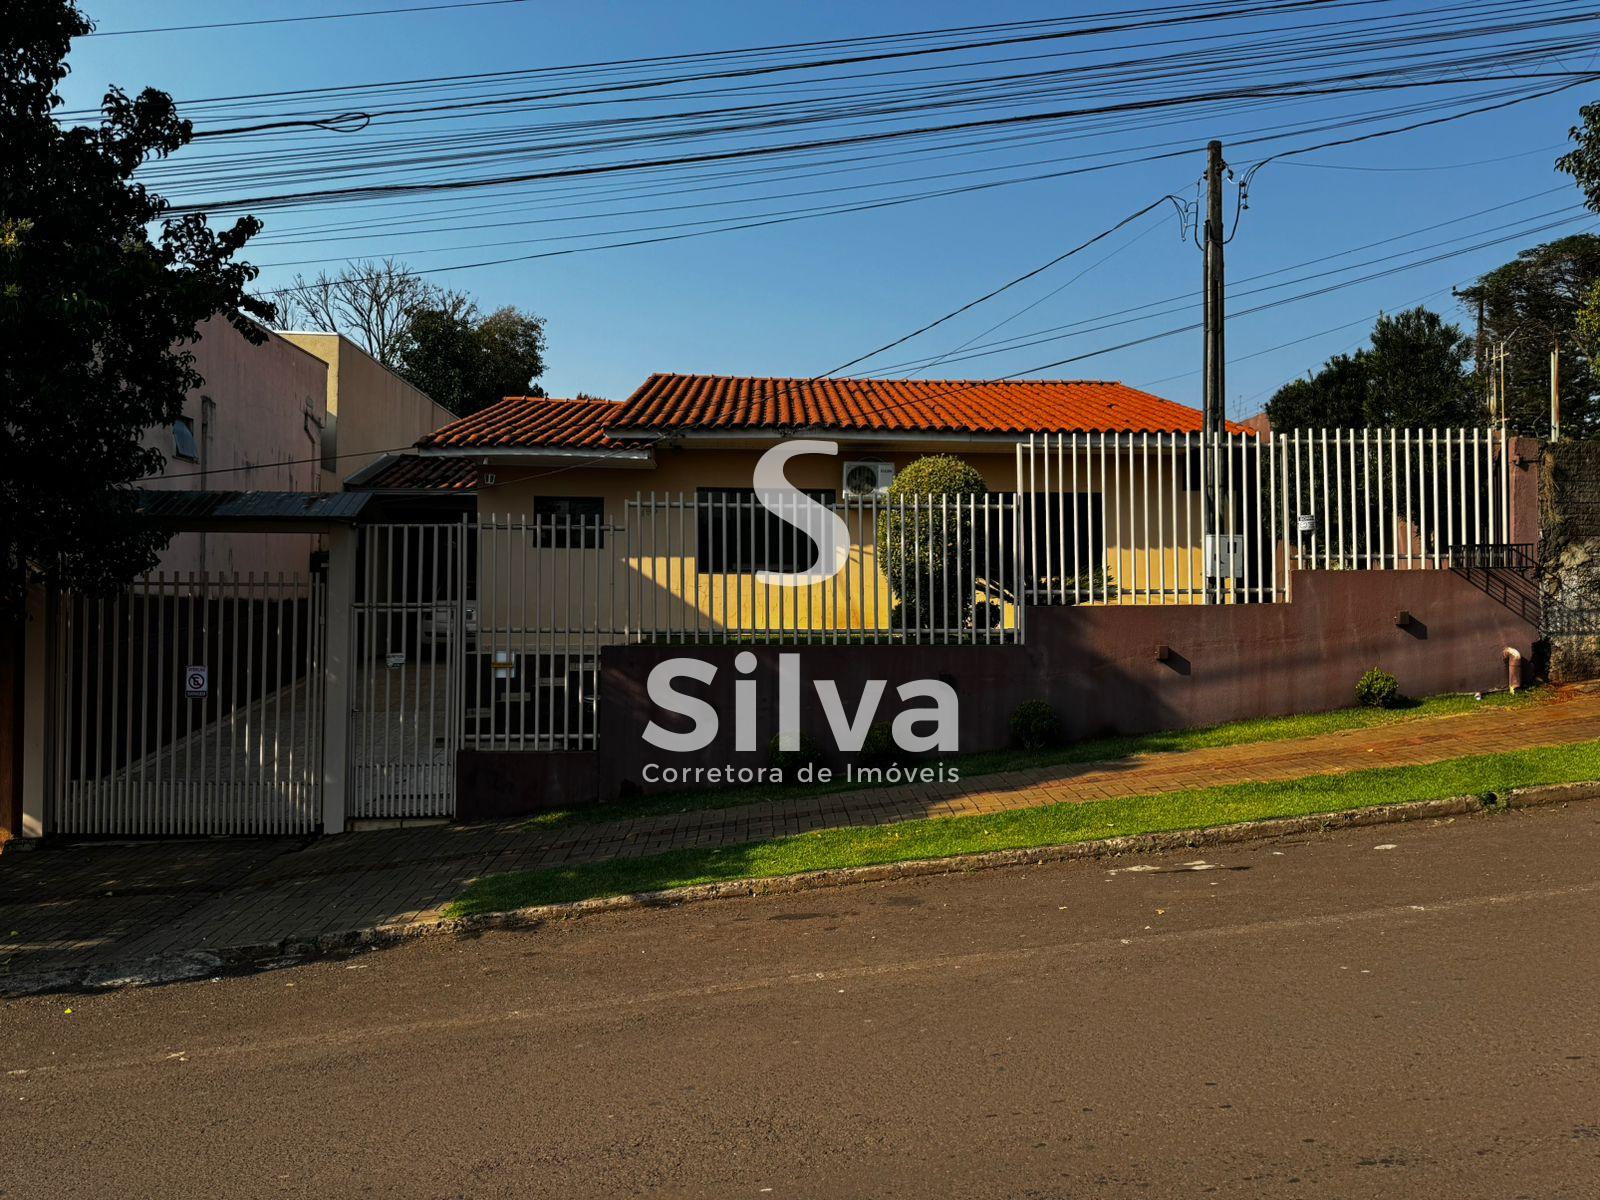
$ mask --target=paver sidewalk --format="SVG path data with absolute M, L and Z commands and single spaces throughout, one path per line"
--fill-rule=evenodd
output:
M 1527 707 L 1482 710 L 1296 739 L 1135 757 L 1112 762 L 1067 765 L 976 777 L 961 783 L 837 793 L 716 810 L 691 811 L 552 830 L 529 829 L 524 822 L 385 830 L 305 842 L 291 839 L 68 846 L 0 854 L 0 986 L 45 975 L 114 977 L 127 964 L 187 954 L 201 967 L 219 950 L 302 941 L 341 931 L 432 920 L 473 878 L 500 872 L 654 854 L 669 849 L 731 845 L 829 827 L 880 824 L 931 816 L 951 816 L 1386 766 L 1423 764 L 1461 756 L 1600 738 L 1600 688 L 1574 689 Z

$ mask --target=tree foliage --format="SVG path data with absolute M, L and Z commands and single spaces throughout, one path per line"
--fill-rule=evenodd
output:
M 323 272 L 310 281 L 298 275 L 283 299 L 284 327 L 298 326 L 341 332 L 452 412 L 464 417 L 508 395 L 544 395 L 535 382 L 544 372 L 545 326 L 543 319 L 508 305 L 485 315 L 467 294 L 435 286 L 393 259 L 352 263 L 333 276 Z
M 544 395 L 534 381 L 543 373 L 544 323 L 541 319 L 508 306 L 482 317 L 471 304 L 459 311 L 442 308 L 424 308 L 412 314 L 396 348 L 394 368 L 410 382 L 457 415 L 466 416 L 509 395 Z
M 963 564 L 962 548 L 970 555 L 982 518 L 975 522 L 963 499 L 988 495 L 988 486 L 976 468 L 952 455 L 932 455 L 919 458 L 897 473 L 888 491 L 888 507 L 879 515 L 876 533 L 878 562 L 898 603 L 894 615 L 902 628 L 964 627 L 970 619 L 975 598 L 971 593 L 969 573 Z
M 1481 423 L 1487 415 L 1468 368 L 1470 344 L 1460 329 L 1426 308 L 1419 307 L 1396 314 L 1379 316 L 1366 348 L 1329 358 L 1318 372 L 1282 386 L 1269 403 L 1266 410 L 1274 429 L 1461 426 Z
M 98 125 L 67 127 L 54 120 L 71 40 L 92 26 L 69 0 L 14 0 L 0 29 L 0 369 L 3 373 L 4 415 L 0 422 L 0 524 L 6 548 L 5 596 L 13 600 L 27 571 L 44 572 L 66 587 L 103 592 L 152 567 L 167 537 L 137 522 L 132 485 L 163 468 L 164 455 L 141 444 L 147 429 L 171 424 L 182 414 L 185 395 L 202 384 L 190 350 L 202 322 L 221 313 L 243 337 L 259 344 L 273 307 L 244 290 L 257 271 L 234 257 L 261 225 L 247 217 L 218 232 L 200 216 L 167 218 L 168 203 L 132 178 L 146 159 L 171 155 L 193 136 L 168 95 L 149 88 L 133 98 L 114 88 L 105 96 Z
M 1579 309 L 1575 324 L 1575 340 L 1578 348 L 1591 363 L 1600 357 L 1600 281 L 1590 288 Z
M 1549 432 L 1549 363 L 1552 347 L 1560 346 L 1561 356 L 1562 425 L 1567 434 L 1592 435 L 1600 432 L 1600 383 L 1594 372 L 1592 351 L 1584 346 L 1577 326 L 1584 304 L 1600 280 L 1600 236 L 1579 233 L 1525 250 L 1510 262 L 1485 274 L 1462 295 L 1470 305 L 1484 300 L 1486 340 L 1492 345 L 1504 343 L 1508 422 L 1513 431 L 1544 436 Z

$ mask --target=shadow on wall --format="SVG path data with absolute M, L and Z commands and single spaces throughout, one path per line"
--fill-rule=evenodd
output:
M 1512 647 L 1531 662 L 1537 627 L 1450 571 L 1295 572 L 1291 603 L 1211 606 L 1111 605 L 1031 609 L 1024 645 L 961 646 L 817 645 L 813 646 L 629 645 L 602 649 L 598 752 L 572 755 L 504 754 L 463 755 L 460 800 L 462 815 L 506 815 L 633 794 L 739 786 L 741 780 L 664 776 L 662 767 L 759 770 L 771 766 L 768 747 L 777 730 L 780 657 L 792 653 L 800 659 L 801 729 L 822 748 L 836 745 L 816 685 L 836 687 L 846 719 L 887 722 L 907 705 L 895 695 L 899 686 L 920 679 L 940 679 L 954 687 L 960 703 L 960 754 L 1000 749 L 1010 744 L 1009 714 L 1025 700 L 1043 700 L 1054 706 L 1068 741 L 1199 727 L 1242 719 L 1328 710 L 1352 705 L 1356 680 L 1375 665 L 1392 673 L 1409 696 L 1493 690 L 1506 686 L 1505 648 Z M 653 705 L 647 690 L 652 669 L 676 657 L 712 668 L 709 683 L 683 679 L 676 689 L 710 707 L 719 728 L 708 745 L 684 753 L 658 749 L 642 736 L 652 720 L 670 732 L 686 732 L 694 721 Z M 740 750 L 734 688 L 741 680 L 755 687 L 753 735 Z M 875 679 L 885 683 L 882 705 L 871 717 L 857 713 L 865 688 Z M 918 816 L 927 802 L 905 799 L 895 815 Z M 739 673 L 733 660 L 746 650 L 756 658 L 753 672 Z M 482 795 L 494 801 L 494 811 L 475 809 Z M 845 760 L 836 752 L 823 757 L 837 769 Z

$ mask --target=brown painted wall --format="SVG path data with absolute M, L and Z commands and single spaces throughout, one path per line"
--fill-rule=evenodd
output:
M 814 646 L 801 649 L 803 729 L 826 748 L 834 744 L 811 682 L 824 677 L 836 681 L 848 715 L 853 713 L 867 679 L 885 679 L 889 685 L 875 720 L 889 720 L 902 708 L 894 689 L 907 679 L 937 677 L 953 684 L 961 700 L 963 752 L 1007 745 L 1009 713 L 1022 701 L 1043 698 L 1055 706 L 1071 739 L 1185 728 L 1247 718 L 1350 706 L 1357 677 L 1374 665 L 1393 672 L 1411 695 L 1496 689 L 1506 685 L 1501 650 L 1510 645 L 1530 659 L 1537 630 L 1468 582 L 1448 571 L 1296 572 L 1291 603 L 1254 606 L 1120 606 L 1031 609 L 1023 646 Z M 737 647 L 623 646 L 602 651 L 600 753 L 587 755 L 464 754 L 459 780 L 462 815 L 501 816 L 641 790 L 673 790 L 644 780 L 645 764 L 761 767 L 768 763 L 765 748 L 776 731 L 778 646 L 757 647 L 758 748 L 754 753 L 734 753 L 733 692 Z M 711 687 L 691 690 L 716 706 L 723 719 L 718 743 L 694 755 L 668 755 L 643 741 L 641 733 L 653 715 L 673 727 L 648 699 L 645 682 L 656 662 L 689 655 L 719 667 Z M 1395 624 L 1401 610 L 1414 618 L 1407 628 Z M 1172 653 L 1158 662 L 1156 648 L 1165 645 Z

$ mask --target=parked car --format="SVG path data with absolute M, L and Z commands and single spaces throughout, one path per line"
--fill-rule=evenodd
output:
M 438 602 L 422 612 L 419 632 L 421 646 L 428 649 L 451 646 L 456 636 L 457 601 Z M 476 644 L 477 628 L 477 611 L 475 603 L 468 602 L 465 609 L 462 633 L 466 648 L 470 649 Z

